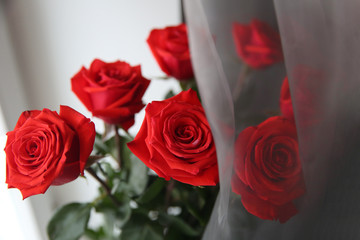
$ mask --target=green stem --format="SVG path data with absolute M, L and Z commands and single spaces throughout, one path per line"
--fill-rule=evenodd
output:
M 102 180 L 96 173 L 92 168 L 87 168 L 86 171 L 97 180 L 104 189 L 105 190 L 107 194 L 116 206 L 121 206 L 121 204 L 115 197 L 111 192 L 111 188 L 107 185 L 107 183 Z
M 94 207 L 96 206 L 98 202 L 105 198 L 107 195 L 107 193 L 104 193 L 100 195 L 93 200 L 90 204 Z
M 248 65 L 244 64 L 241 70 L 240 75 L 233 90 L 233 99 L 236 101 L 238 99 L 245 84 L 249 74 L 250 74 L 252 70 Z
M 174 187 L 175 183 L 173 179 L 169 180 L 166 190 L 165 200 L 164 209 L 166 211 L 170 204 L 171 198 L 171 193 Z
M 89 156 L 86 163 L 85 168 L 89 168 L 92 164 L 96 163 L 103 158 L 105 158 L 105 156 L 99 155 L 91 155 L 93 156 Z
M 100 163 L 98 162 L 96 163 L 100 171 L 104 177 L 108 177 L 107 173 L 104 171 Z
M 119 134 L 119 129 L 117 125 L 116 124 L 114 125 L 115 131 L 115 142 L 117 149 L 117 157 L 118 163 L 120 170 L 122 167 L 122 153 L 121 149 L 122 147 L 121 138 Z

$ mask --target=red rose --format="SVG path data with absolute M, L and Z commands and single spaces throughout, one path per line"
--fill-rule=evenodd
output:
M 147 40 L 147 42 L 154 56 L 160 67 L 166 74 L 175 78 L 179 80 L 185 80 L 190 79 L 194 77 L 191 61 L 188 40 L 187 32 L 187 28 L 185 24 L 182 24 L 178 26 L 167 27 L 163 29 L 156 29 L 152 30 Z
M 140 66 L 131 67 L 127 62 L 118 61 L 110 63 L 106 63 L 96 58 L 92 63 L 89 69 L 83 67 L 71 80 L 73 91 L 87 108 L 95 116 L 111 124 L 119 124 L 127 131 L 134 123 L 134 114 L 140 111 L 144 106 L 141 100 L 150 82 L 150 81 L 142 76 Z
M 235 145 L 235 157 L 234 164 L 235 172 L 232 179 L 232 188 L 234 192 L 241 195 L 241 200 L 245 208 L 252 214 L 264 219 L 268 219 L 272 220 L 279 219 L 280 222 L 284 222 L 297 213 L 297 210 L 292 201 L 305 193 L 305 187 L 302 172 L 301 163 L 299 158 L 296 128 L 294 122 L 282 117 L 277 116 L 268 119 L 256 127 L 249 127 L 242 131 L 239 135 Z
M 18 188 L 21 192 L 24 199 L 33 195 L 43 193 L 48 189 L 50 185 L 61 185 L 76 179 L 80 174 L 83 175 L 86 162 L 93 148 L 95 137 L 95 126 L 90 120 L 71 108 L 66 106 L 60 106 L 60 114 L 48 109 L 28 111 L 23 112 L 19 118 L 14 130 L 7 133 L 8 138 L 5 149 L 6 155 L 6 182 L 9 188 Z
M 291 97 L 289 86 L 288 78 L 286 76 L 285 78 L 282 85 L 280 95 L 280 107 L 282 115 L 287 118 L 291 120 L 294 120 L 294 115 Z
M 146 107 L 146 111 L 145 118 L 140 130 L 134 140 L 128 144 L 129 149 L 150 168 L 154 170 L 159 176 L 168 180 L 172 178 L 178 181 L 197 186 L 202 185 L 216 185 L 218 182 L 218 172 L 216 152 L 215 147 L 210 128 L 205 115 L 204 111 L 195 91 L 189 89 L 171 98 L 161 101 L 154 101 Z
M 280 36 L 273 28 L 266 23 L 256 19 L 251 21 L 250 25 L 247 25 L 238 23 L 234 23 L 232 29 L 233 38 L 235 43 L 236 51 L 240 58 L 242 58 L 245 63 L 253 68 L 258 69 L 264 68 L 271 65 L 283 60 L 283 56 L 281 43 Z

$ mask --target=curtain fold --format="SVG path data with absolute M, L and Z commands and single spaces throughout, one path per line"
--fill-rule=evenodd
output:
M 358 75 L 360 53 L 359 2 L 354 0 L 301 0 L 248 1 L 242 0 L 185 0 L 185 14 L 189 29 L 190 46 L 195 73 L 200 93 L 213 133 L 217 149 L 220 175 L 220 192 L 209 224 L 203 239 L 359 239 L 360 231 L 357 226 L 360 219 L 360 147 L 360 81 Z M 259 124 L 268 117 L 279 114 L 279 102 L 281 86 L 286 75 L 288 78 L 299 144 L 299 152 L 307 192 L 293 202 L 299 212 L 284 223 L 277 221 L 265 220 L 248 213 L 241 203 L 241 198 L 232 191 L 231 184 L 234 168 L 235 142 L 239 134 L 247 127 Z M 238 56 L 233 32 L 234 23 L 248 25 L 255 19 L 264 22 L 280 34 L 284 60 L 262 69 L 252 69 Z

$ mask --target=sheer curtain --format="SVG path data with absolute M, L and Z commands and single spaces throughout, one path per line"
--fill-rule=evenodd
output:
M 185 0 L 186 19 L 189 27 L 190 45 L 196 77 L 205 109 L 211 125 L 216 144 L 219 164 L 221 190 L 209 224 L 203 239 L 359 239 L 360 201 L 360 147 L 360 83 L 358 74 L 360 55 L 359 0 L 282 0 L 266 1 L 226 0 L 222 1 L 210 0 Z M 295 202 L 299 212 L 286 223 L 249 217 L 236 195 L 231 190 L 232 163 L 234 158 L 234 143 L 237 136 L 243 129 L 256 122 L 257 113 L 270 112 L 278 108 L 281 84 L 285 76 L 288 76 L 294 111 L 304 178 L 307 192 Z M 231 32 L 232 23 L 236 22 L 247 24 L 254 18 L 265 22 L 280 33 L 285 62 L 276 64 L 266 69 L 252 72 L 244 77 L 246 67 L 237 56 Z

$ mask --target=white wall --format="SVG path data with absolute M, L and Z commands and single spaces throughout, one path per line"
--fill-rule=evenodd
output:
M 94 58 L 99 58 L 105 61 L 123 60 L 133 65 L 141 64 L 144 76 L 150 78 L 164 75 L 159 68 L 146 44 L 146 39 L 151 29 L 180 23 L 180 4 L 178 0 L 44 0 L 12 0 L 2 2 L 3 14 L 0 10 L 1 19 L 7 20 L 6 32 L 9 40 L 6 46 L 0 41 L 0 50 L 4 49 L 8 52 L 6 56 L 14 57 L 10 63 L 1 50 L 0 63 L 5 63 L 12 67 L 0 67 L 1 71 L 9 72 L 6 78 L 0 78 L 0 86 L 1 90 L 8 89 L 6 99 L 0 98 L 0 104 L 6 116 L 9 110 L 18 114 L 27 108 L 32 109 L 41 109 L 45 107 L 58 111 L 60 104 L 69 105 L 90 118 L 91 115 L 71 91 L 70 84 L 70 78 L 84 65 L 88 67 Z M 55 207 L 70 201 L 85 201 L 92 198 L 95 193 L 96 185 L 89 177 L 88 181 L 80 179 L 60 187 L 53 187 L 46 194 L 32 197 L 31 201 L 43 236 L 45 232 L 45 227 Z M 169 88 L 179 90 L 175 80 L 166 81 L 154 79 L 144 97 L 145 103 L 153 100 L 162 99 Z M 132 134 L 136 133 L 143 117 L 143 112 L 137 116 L 136 126 L 129 130 Z M 15 124 L 14 118 L 4 118 L 10 130 Z M 98 130 L 102 130 L 101 121 L 94 119 Z

